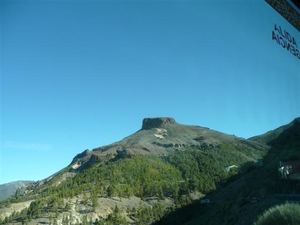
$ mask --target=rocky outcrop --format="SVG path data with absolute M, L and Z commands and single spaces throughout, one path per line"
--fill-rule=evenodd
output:
M 83 165 L 85 165 L 92 164 L 96 162 L 101 161 L 101 157 L 95 152 L 87 149 L 81 153 L 76 155 L 73 159 L 70 165 L 73 167 L 71 168 L 75 170 L 77 169 Z
M 73 158 L 72 163 L 73 163 L 80 159 L 84 158 L 88 156 L 90 156 L 91 152 L 91 151 L 87 149 L 81 153 L 78 154 Z
M 166 148 L 184 148 L 186 145 L 182 143 L 167 143 L 153 142 L 152 144 Z
M 176 122 L 173 118 L 167 117 L 159 117 L 157 118 L 147 118 L 143 119 L 142 129 L 146 130 L 154 128 L 162 128 L 166 127 L 167 124 L 176 124 Z

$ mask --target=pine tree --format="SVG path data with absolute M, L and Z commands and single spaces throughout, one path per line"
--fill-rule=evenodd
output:
M 96 194 L 92 194 L 91 198 L 93 210 L 95 213 L 96 208 L 99 206 L 98 199 Z
M 83 200 L 83 204 L 86 204 L 84 205 L 88 204 L 89 200 L 86 192 L 84 192 Z
M 65 211 L 67 211 L 71 210 L 71 206 L 69 202 L 67 202 L 65 206 Z

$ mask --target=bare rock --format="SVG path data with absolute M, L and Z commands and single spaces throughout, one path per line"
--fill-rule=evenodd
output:
M 159 117 L 157 118 L 147 118 L 143 119 L 142 129 L 146 130 L 154 128 L 162 128 L 166 127 L 167 124 L 176 124 L 176 122 L 173 118 L 167 117 Z

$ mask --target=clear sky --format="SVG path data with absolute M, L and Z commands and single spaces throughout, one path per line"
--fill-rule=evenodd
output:
M 215 130 L 245 138 L 264 133 L 287 123 L 300 116 L 300 60 L 271 39 L 275 24 L 279 25 L 294 37 L 300 50 L 300 33 L 263 0 L 203 1 L 166 0 L 162 1 L 67 1 L 27 1 L 1 0 L 0 4 L 1 60 L 1 127 L 0 158 L 0 184 L 16 180 L 39 180 L 47 177 L 68 165 L 77 153 L 117 141 L 135 132 L 141 128 L 143 118 L 165 116 L 173 117 L 178 123 L 204 126 Z

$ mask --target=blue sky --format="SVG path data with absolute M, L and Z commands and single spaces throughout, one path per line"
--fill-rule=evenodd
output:
M 204 126 L 223 132 L 246 138 L 263 133 L 290 122 L 300 115 L 300 60 L 272 40 L 272 32 L 275 23 L 279 25 L 293 36 L 300 48 L 299 32 L 287 22 L 270 6 L 264 0 L 208 1 L 40 1 L 28 1 L 2 0 L 0 4 L 1 38 L 1 105 L 0 184 L 16 180 L 38 180 L 49 176 L 69 164 L 77 153 L 117 141 L 139 130 L 144 117 L 171 116 L 179 123 Z

